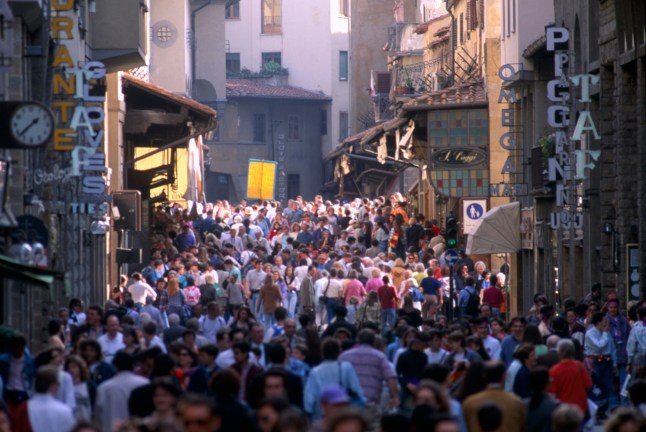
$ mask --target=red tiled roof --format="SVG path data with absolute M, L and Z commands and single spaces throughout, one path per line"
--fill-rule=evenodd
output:
M 153 93 L 179 104 L 184 105 L 206 116 L 216 116 L 217 114 L 215 110 L 210 107 L 200 103 L 194 100 L 174 93 L 162 87 L 135 77 L 129 74 L 124 73 L 123 76 L 124 81 L 126 81 L 151 93 Z
M 277 86 L 246 79 L 229 79 L 226 83 L 226 90 L 227 98 L 236 98 L 240 97 L 251 98 L 299 99 L 327 101 L 332 99 L 330 97 L 321 92 L 314 92 L 297 87 L 291 86 Z

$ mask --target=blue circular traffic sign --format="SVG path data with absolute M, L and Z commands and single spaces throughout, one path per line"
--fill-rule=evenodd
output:
M 450 249 L 445 251 L 444 255 L 444 259 L 447 265 L 452 266 L 456 263 L 458 259 L 458 255 L 456 251 Z

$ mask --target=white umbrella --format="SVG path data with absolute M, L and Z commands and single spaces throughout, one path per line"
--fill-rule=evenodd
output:
M 475 254 L 473 255 L 500 253 L 515 253 L 519 251 L 521 246 L 520 219 L 520 202 L 514 202 L 493 208 L 480 219 L 479 223 L 468 237 L 466 251 L 468 255 Z

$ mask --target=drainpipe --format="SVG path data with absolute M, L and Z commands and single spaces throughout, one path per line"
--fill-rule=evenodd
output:
M 454 40 L 455 34 L 454 29 L 456 25 L 455 17 L 452 11 L 452 7 L 449 9 L 449 0 L 446 0 L 446 7 L 447 11 L 451 18 L 451 30 L 450 28 L 451 36 L 451 71 L 453 83 L 455 84 L 455 49 L 456 41 Z
M 197 35 L 196 26 L 195 22 L 197 13 L 206 7 L 212 4 L 214 0 L 206 0 L 203 4 L 194 10 L 191 11 L 191 24 L 192 36 L 191 47 L 192 45 L 191 54 L 191 97 L 193 97 L 193 86 L 196 79 L 196 57 Z

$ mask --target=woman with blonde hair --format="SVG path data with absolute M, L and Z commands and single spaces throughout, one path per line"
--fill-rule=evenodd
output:
M 401 287 L 402 282 L 406 279 L 405 273 L 406 271 L 404 262 L 401 258 L 397 258 L 394 262 L 394 266 L 390 273 L 392 283 L 398 290 L 398 294 Z
M 170 278 L 167 284 L 168 302 L 167 315 L 176 314 L 181 317 L 183 316 L 183 306 L 185 302 L 184 295 L 180 287 L 178 278 Z

